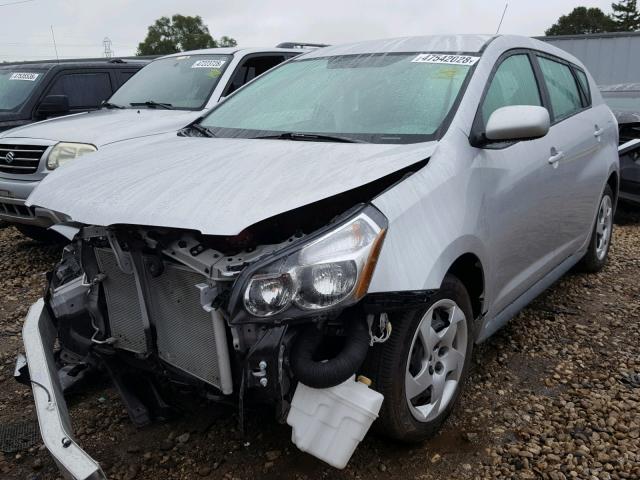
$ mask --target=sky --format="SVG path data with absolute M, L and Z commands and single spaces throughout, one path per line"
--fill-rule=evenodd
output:
M 215 38 L 225 35 L 235 38 L 240 46 L 253 47 L 273 46 L 284 41 L 301 41 L 333 44 L 378 38 L 447 33 L 495 33 L 505 5 L 503 0 L 236 0 L 0 0 L 0 61 L 13 61 L 55 58 L 51 32 L 53 26 L 59 58 L 104 56 L 103 40 L 108 36 L 115 56 L 134 55 L 139 42 L 145 38 L 147 29 L 158 17 L 176 14 L 201 16 Z M 561 16 L 579 5 L 597 7 L 609 14 L 611 1 L 557 0 L 510 0 L 500 32 L 532 36 L 540 35 Z

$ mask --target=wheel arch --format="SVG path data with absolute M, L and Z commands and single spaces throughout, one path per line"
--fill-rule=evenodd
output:
M 446 273 L 454 276 L 460 280 L 465 287 L 470 297 L 471 301 L 473 314 L 475 319 L 480 318 L 484 311 L 485 305 L 485 271 L 482 263 L 479 257 L 475 253 L 468 252 L 461 255 L 451 264 Z

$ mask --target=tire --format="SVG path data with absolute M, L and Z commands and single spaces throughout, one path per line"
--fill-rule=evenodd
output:
M 363 370 L 373 381 L 372 388 L 385 395 L 379 418 L 374 424 L 376 430 L 381 434 L 403 442 L 420 442 L 435 435 L 454 407 L 469 369 L 474 340 L 473 329 L 473 317 L 470 298 L 463 284 L 455 276 L 447 275 L 440 289 L 425 307 L 388 316 L 393 326 L 392 336 L 385 343 L 377 345 L 371 349 Z M 431 362 L 428 358 L 423 338 L 418 329 L 424 319 L 431 318 L 433 312 L 437 313 L 427 325 L 436 325 L 435 331 L 439 335 L 449 332 L 440 342 L 454 346 L 443 352 L 447 347 L 442 348 L 436 352 L 431 348 Z M 436 385 L 444 385 L 442 399 L 447 401 L 431 406 L 422 406 L 426 398 L 431 396 L 429 391 L 418 395 L 410 402 L 407 398 L 407 385 L 416 391 L 423 389 L 416 387 L 415 378 L 419 378 L 423 386 L 431 382 L 431 393 Z M 447 323 L 445 318 L 457 318 L 455 336 L 451 338 L 452 326 L 439 328 Z M 437 344 L 432 334 L 426 343 Z M 452 365 L 456 365 L 456 371 L 447 372 Z M 444 383 L 435 381 L 436 378 L 445 379 Z M 464 351 L 464 358 L 459 357 Z
M 18 224 L 14 224 L 17 230 L 25 236 L 40 243 L 47 244 L 61 244 L 65 241 L 64 237 L 53 231 L 40 227 L 30 225 Z
M 580 261 L 577 266 L 579 271 L 594 273 L 599 271 L 603 268 L 607 261 L 612 235 L 615 200 L 612 189 L 607 185 L 601 197 L 595 222 L 592 231 L 588 249 L 585 255 Z

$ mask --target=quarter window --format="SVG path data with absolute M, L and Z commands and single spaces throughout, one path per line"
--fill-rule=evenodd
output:
M 543 106 L 532 66 L 527 54 L 517 54 L 509 57 L 502 62 L 496 71 L 490 85 L 482 105 L 482 117 L 485 124 L 493 112 L 501 107 L 521 105 Z
M 568 65 L 542 57 L 538 57 L 540 66 L 549 95 L 555 120 L 563 119 L 579 111 L 583 108 L 577 83 Z
M 573 69 L 576 73 L 579 82 L 585 97 L 585 107 L 591 107 L 591 94 L 588 80 L 586 75 L 584 71 L 577 69 Z

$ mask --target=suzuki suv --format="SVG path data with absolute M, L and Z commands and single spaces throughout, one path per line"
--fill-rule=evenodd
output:
M 403 441 L 420 441 L 436 433 L 456 403 L 468 372 L 474 345 L 489 337 L 574 265 L 591 272 L 601 270 L 608 256 L 619 181 L 617 122 L 582 64 L 571 55 L 540 41 L 518 36 L 435 36 L 364 42 L 313 51 L 279 66 L 225 100 L 204 117 L 177 133 L 125 142 L 50 174 L 29 198 L 28 205 L 53 210 L 65 224 L 55 227 L 70 238 L 44 298 L 31 307 L 22 333 L 44 442 L 62 467 L 83 478 L 104 478 L 99 466 L 73 441 L 57 371 L 105 366 L 129 406 L 131 419 L 141 424 L 150 421 L 172 387 L 238 405 L 242 419 L 244 405 L 254 401 L 272 403 L 276 418 L 291 424 L 296 446 L 341 469 L 373 422 L 384 435 Z

